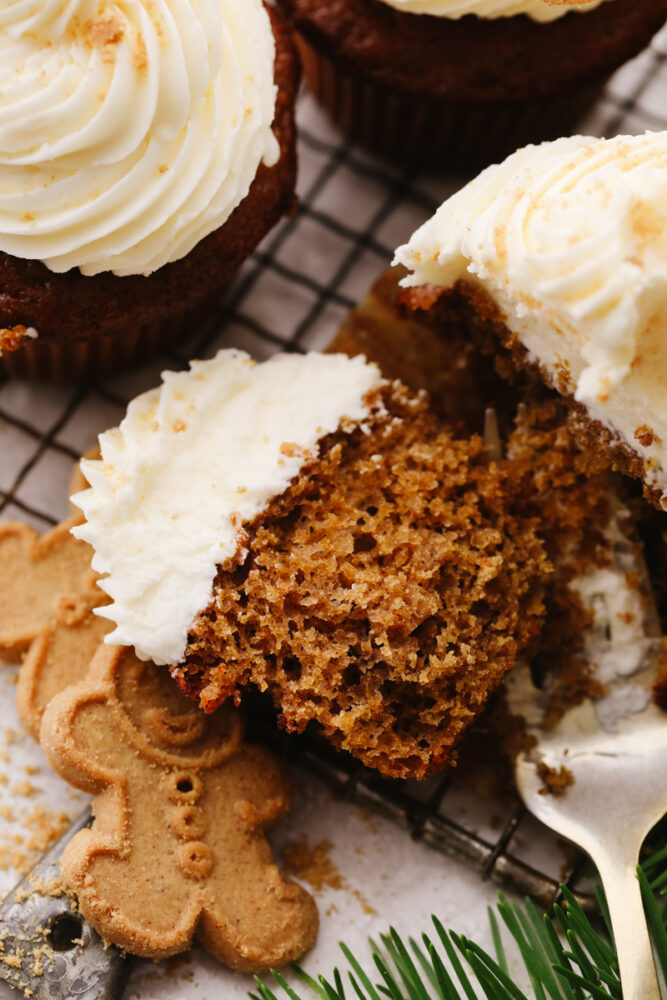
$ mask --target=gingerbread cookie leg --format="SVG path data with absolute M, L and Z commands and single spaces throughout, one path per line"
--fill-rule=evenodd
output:
M 251 971 L 260 966 L 279 966 L 294 960 L 314 941 L 318 926 L 317 910 L 311 897 L 298 885 L 283 879 L 274 863 L 264 834 L 289 808 L 289 797 L 281 769 L 270 752 L 258 747 L 249 747 L 211 775 L 208 781 L 202 808 L 216 818 L 210 829 L 210 844 L 217 863 L 210 884 L 211 901 L 202 914 L 197 936 L 210 951 L 226 964 L 237 969 Z M 225 901 L 235 897 L 232 921 Z

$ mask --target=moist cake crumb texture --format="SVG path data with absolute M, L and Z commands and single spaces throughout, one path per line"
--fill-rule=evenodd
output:
M 544 590 L 546 613 L 542 633 L 529 651 L 534 669 L 545 679 L 548 695 L 544 724 L 548 727 L 556 724 L 565 711 L 588 697 L 599 697 L 604 693 L 586 648 L 594 624 L 591 612 L 583 604 L 574 582 L 609 565 L 608 531 L 611 517 L 610 496 L 620 491 L 624 503 L 629 500 L 618 477 L 609 477 L 607 456 L 598 448 L 588 447 L 565 402 L 535 380 L 525 378 L 515 366 L 508 352 L 497 348 L 507 330 L 490 296 L 461 282 L 449 290 L 425 285 L 401 290 L 399 298 L 411 325 L 427 327 L 455 353 L 475 343 L 503 378 L 494 383 L 486 377 L 487 401 L 493 400 L 517 479 L 517 496 L 525 516 L 534 519 L 555 569 Z M 524 747 L 520 720 L 510 721 L 495 708 L 485 714 L 483 725 L 493 731 L 491 742 L 503 745 L 512 759 Z M 667 669 L 656 684 L 656 699 L 666 688 Z M 648 557 L 659 552 L 660 544 L 654 539 L 646 550 Z M 473 426 L 481 426 L 483 410 L 480 405 Z M 439 385 L 426 383 L 429 389 L 437 394 Z M 656 566 L 651 566 L 654 583 Z
M 530 651 L 530 659 L 548 694 L 543 724 L 548 728 L 557 724 L 564 712 L 589 697 L 600 698 L 606 691 L 596 676 L 588 645 L 594 625 L 592 612 L 583 604 L 576 582 L 610 566 L 609 528 L 613 519 L 612 503 L 614 495 L 624 504 L 629 503 L 628 481 L 608 473 L 609 456 L 599 440 L 591 440 L 571 411 L 569 402 L 541 384 L 532 370 L 524 371 L 524 358 L 487 293 L 461 281 L 448 290 L 425 285 L 403 290 L 401 300 L 413 321 L 428 325 L 443 339 L 460 338 L 463 343 L 475 343 L 493 362 L 499 375 L 508 381 L 506 393 L 495 388 L 492 397 L 496 400 L 517 482 L 517 494 L 524 517 L 534 518 L 554 568 L 544 592 L 546 612 L 542 633 Z M 498 725 L 487 714 L 486 721 L 513 757 L 517 743 L 511 730 L 520 731 L 520 722 Z M 662 543 L 659 531 L 645 541 L 654 587 Z M 657 704 L 665 697 L 667 670 L 661 669 L 654 689 Z M 641 580 L 626 580 L 629 586 L 642 592 Z M 628 521 L 624 527 L 642 547 L 634 529 Z M 644 519 L 652 509 L 642 506 Z M 661 515 L 654 511 L 652 516 L 659 521 Z
M 546 728 L 554 726 L 566 710 L 589 696 L 600 697 L 603 690 L 585 656 L 585 635 L 593 625 L 591 612 L 585 608 L 572 582 L 609 562 L 609 544 L 604 534 L 610 518 L 609 477 L 604 471 L 598 472 L 590 454 L 583 450 L 567 422 L 564 404 L 556 398 L 545 398 L 543 393 L 520 408 L 508 447 L 519 489 L 522 514 L 535 522 L 555 569 L 546 586 L 544 598 L 547 611 L 540 637 L 533 650 L 532 663 L 542 676 L 550 679 L 549 699 L 544 720 Z
M 272 693 L 287 731 L 300 731 L 315 719 L 330 741 L 392 777 L 422 777 L 454 758 L 455 744 L 540 627 L 543 609 L 539 589 L 551 569 L 532 522 L 518 516 L 514 486 L 504 467 L 489 461 L 480 438 L 453 440 L 425 403 L 395 383 L 384 391 L 386 414 L 369 427 L 331 434 L 321 441 L 319 458 L 248 527 L 248 555 L 242 565 L 219 566 L 211 602 L 190 630 L 185 664 L 173 671 L 181 684 L 209 712 L 249 682 Z

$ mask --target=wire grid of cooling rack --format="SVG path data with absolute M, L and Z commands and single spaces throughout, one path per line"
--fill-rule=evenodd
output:
M 16 381 L 0 382 L 0 518 L 26 520 L 41 532 L 67 516 L 67 488 L 74 461 L 94 444 L 97 433 L 119 422 L 129 399 L 157 383 L 163 367 L 181 368 L 193 357 L 207 358 L 224 346 L 237 346 L 262 359 L 279 349 L 296 351 L 326 347 L 348 309 L 354 306 L 390 261 L 394 250 L 465 179 L 407 175 L 343 140 L 305 91 L 299 101 L 299 208 L 294 217 L 280 223 L 250 258 L 227 293 L 213 321 L 151 365 L 128 374 L 83 385 L 36 386 Z M 383 814 L 439 851 L 455 855 L 478 868 L 483 876 L 511 886 L 547 905 L 559 896 L 559 881 L 575 885 L 583 859 L 574 855 L 554 873 L 531 860 L 531 844 L 542 841 L 541 859 L 548 834 L 520 806 L 512 807 L 503 818 L 472 818 L 469 799 L 447 774 L 423 784 L 385 781 L 321 742 L 308 737 L 285 738 L 276 734 L 274 739 L 285 753 L 360 806 Z M 617 73 L 581 127 L 581 132 L 607 136 L 667 128 L 667 26 L 647 50 Z

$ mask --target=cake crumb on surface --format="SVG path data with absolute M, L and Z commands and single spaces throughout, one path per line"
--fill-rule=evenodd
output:
M 648 448 L 654 443 L 660 443 L 660 436 L 654 432 L 646 423 L 636 428 L 634 435 L 635 439 L 644 447 Z
M 285 845 L 283 849 L 284 867 L 286 874 L 306 881 L 317 893 L 329 888 L 337 891 L 342 890 L 349 892 L 358 902 L 364 914 L 375 915 L 376 911 L 358 889 L 350 886 L 329 856 L 334 844 L 325 839 L 312 846 L 308 842 L 304 837 Z
M 12 787 L 12 792 L 17 795 L 27 798 L 31 797 L 40 790 L 35 785 L 28 781 L 24 781 Z
M 13 817 L 20 825 L 23 832 L 9 831 L 0 834 L 0 871 L 16 870 L 20 874 L 25 874 L 31 869 L 42 854 L 59 839 L 72 822 L 65 812 L 52 812 L 39 805 L 25 816 Z
M 345 883 L 343 878 L 334 863 L 330 860 L 329 853 L 333 847 L 332 843 L 325 839 L 310 847 L 308 840 L 304 837 L 296 841 L 286 844 L 283 849 L 284 865 L 286 874 L 305 880 L 315 891 L 320 891 L 326 887 L 336 890 L 342 889 Z
M 210 604 L 191 626 L 184 665 L 174 672 L 180 684 L 208 712 L 249 683 L 270 691 L 281 710 L 280 724 L 289 732 L 300 731 L 311 721 L 319 722 L 329 740 L 390 777 L 422 777 L 455 760 L 456 743 L 540 627 L 543 609 L 539 592 L 551 569 L 531 519 L 519 519 L 511 468 L 490 461 L 480 438 L 458 439 L 428 407 L 427 400 L 394 382 L 383 395 L 380 415 L 347 432 L 341 430 L 320 440 L 320 455 L 246 530 L 248 541 L 243 565 L 219 567 Z
M 563 766 L 556 768 L 550 767 L 542 761 L 537 764 L 537 772 L 543 784 L 538 793 L 543 795 L 550 794 L 556 796 L 561 796 L 565 793 L 567 788 L 574 784 L 575 780 L 573 773 L 567 767 Z
M 104 48 L 118 44 L 123 38 L 125 31 L 124 21 L 119 12 L 111 8 L 108 8 L 100 11 L 97 15 L 86 22 L 84 26 L 84 36 L 92 46 L 99 46 Z

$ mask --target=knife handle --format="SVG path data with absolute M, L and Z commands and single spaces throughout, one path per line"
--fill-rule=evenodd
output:
M 37 863 L 19 884 L 13 888 L 0 906 L 0 977 L 34 1000 L 121 1000 L 131 971 L 131 959 L 115 946 L 105 946 L 102 939 L 77 910 L 76 901 L 61 889 L 60 861 L 66 846 L 72 836 L 91 822 L 91 812 L 89 808 Z

